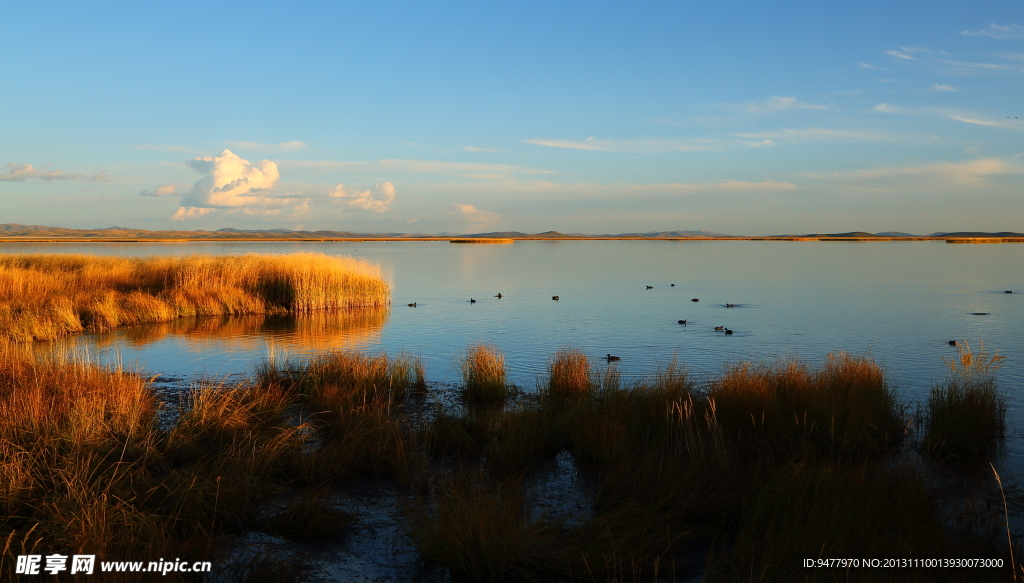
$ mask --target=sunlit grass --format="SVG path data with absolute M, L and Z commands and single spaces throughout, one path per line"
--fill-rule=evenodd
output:
M 389 305 L 390 288 L 377 265 L 351 258 L 304 253 L 288 255 L 207 256 L 130 258 L 81 255 L 0 255 L 0 335 L 19 341 L 44 340 L 84 331 L 102 331 L 121 326 L 152 322 L 163 322 L 185 316 L 256 314 L 283 312 L 306 313 L 319 310 Z
M 460 365 L 463 384 L 463 395 L 468 403 L 493 403 L 504 400 L 508 394 L 509 388 L 506 376 L 504 355 L 496 347 L 487 345 L 470 346 Z

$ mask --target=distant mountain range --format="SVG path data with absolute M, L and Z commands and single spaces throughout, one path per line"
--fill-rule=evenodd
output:
M 326 230 L 310 231 L 279 228 L 271 229 L 246 229 L 224 228 L 213 231 L 203 230 L 183 231 L 156 231 L 116 226 L 98 229 L 78 229 L 9 223 L 0 225 L 0 238 L 28 237 L 33 238 L 125 239 L 370 239 L 477 238 L 548 239 L 572 239 L 587 238 L 594 239 L 615 238 L 650 239 L 661 238 L 752 238 L 744 235 L 733 235 L 702 230 L 682 230 L 599 234 L 565 233 L 550 231 L 532 234 L 516 231 L 491 232 L 463 234 L 383 233 L 363 233 Z M 921 237 L 909 233 L 893 231 L 872 234 L 858 231 L 845 233 L 786 235 L 771 235 L 763 238 L 832 238 L 843 239 L 903 237 Z M 924 237 L 971 238 L 993 237 L 997 238 L 1024 237 L 1024 233 L 1000 232 L 963 232 L 938 232 Z

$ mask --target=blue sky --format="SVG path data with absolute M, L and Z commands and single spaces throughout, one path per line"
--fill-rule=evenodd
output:
M 0 221 L 85 228 L 118 225 L 151 229 L 294 228 L 388 232 L 566 231 L 600 233 L 699 228 L 737 234 L 902 230 L 923 234 L 943 230 L 1024 230 L 1024 4 L 991 2 L 867 2 L 845 5 L 818 2 L 634 3 L 617 2 L 413 3 L 90 3 L 46 2 L 8 4 L 0 44 Z

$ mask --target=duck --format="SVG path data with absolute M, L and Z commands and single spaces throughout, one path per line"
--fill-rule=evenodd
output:
M 717 331 L 725 330 L 725 327 L 723 326 L 716 326 L 714 329 Z
M 673 283 L 669 285 L 672 287 L 675 287 L 675 284 Z
M 677 323 L 683 325 L 687 325 L 687 320 L 685 319 L 680 319 L 682 320 L 678 320 Z
M 501 299 L 503 296 L 503 294 L 499 292 L 495 297 L 498 297 L 496 298 Z
M 648 285 L 647 284 L 646 289 L 650 290 L 648 289 L 653 289 L 653 286 Z
M 618 356 L 614 356 L 610 354 L 607 354 L 605 358 L 609 362 L 618 361 L 622 359 Z
M 470 300 L 471 305 L 472 303 L 476 303 L 476 300 L 472 298 Z
M 417 302 L 413 302 L 408 304 L 408 307 L 417 307 Z
M 559 300 L 559 296 L 555 295 L 557 296 L 552 296 L 552 300 L 557 301 Z
M 733 333 L 734 332 L 730 329 L 726 328 L 725 330 L 725 334 L 728 335 L 732 335 Z
M 1014 292 L 1011 290 L 1007 290 L 1003 292 L 1007 294 L 1011 294 Z
M 947 342 L 950 346 L 954 346 L 958 343 L 954 340 L 951 340 Z
M 698 298 L 694 298 L 690 301 L 695 302 L 699 302 L 699 299 Z
M 736 307 L 736 305 L 734 304 L 727 303 L 726 302 L 725 307 L 729 308 Z

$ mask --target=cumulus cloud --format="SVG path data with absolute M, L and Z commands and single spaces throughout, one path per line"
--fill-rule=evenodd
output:
M 1024 26 L 1015 24 L 1007 25 L 998 25 L 991 23 L 988 28 L 969 30 L 964 30 L 959 34 L 967 36 L 981 36 L 999 39 L 1024 39 Z
M 768 113 L 790 109 L 807 109 L 822 110 L 829 109 L 825 106 L 800 102 L 796 97 L 788 96 L 771 96 L 764 102 L 756 101 L 747 106 L 747 111 L 755 113 Z
M 211 208 L 189 207 L 181 207 L 171 216 L 171 220 L 178 221 L 192 219 L 201 217 L 214 211 L 215 209 Z
M 8 170 L 0 175 L 0 181 L 18 182 L 22 182 L 29 179 L 38 179 L 47 181 L 60 180 L 80 179 L 85 178 L 82 174 L 66 173 L 60 170 L 46 170 L 38 169 L 27 163 L 10 163 L 5 166 Z
M 396 195 L 396 190 L 393 184 L 389 182 L 378 184 L 368 190 L 362 191 L 348 187 L 342 184 L 337 184 L 328 191 L 328 195 L 352 208 L 370 212 L 383 212 L 388 211 Z

